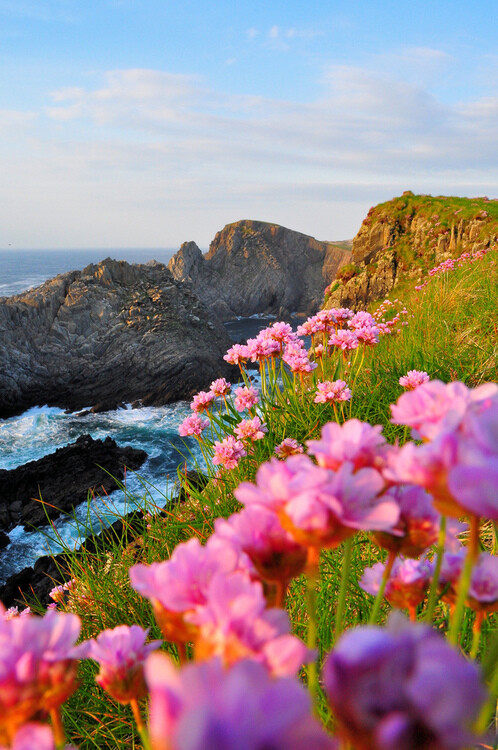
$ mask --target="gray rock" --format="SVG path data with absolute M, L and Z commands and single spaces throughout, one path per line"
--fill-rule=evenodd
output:
M 131 402 L 137 405 L 159 405 L 190 396 L 217 377 L 231 374 L 222 357 L 231 343 L 221 322 L 208 323 L 209 313 L 193 292 L 190 286 L 179 283 L 162 263 L 139 265 L 107 259 L 100 263 L 87 266 L 84 270 L 65 273 L 22 295 L 0 299 L 0 418 L 7 418 L 32 406 L 46 404 L 74 410 L 91 407 L 95 410 L 111 409 L 124 402 Z
M 338 268 L 350 259 L 351 251 L 331 242 L 321 242 L 311 237 L 275 224 L 246 220 L 225 226 L 216 236 L 210 246 L 209 252 L 204 256 L 194 242 L 185 243 L 167 266 L 177 280 L 189 283 L 194 291 L 217 317 L 227 321 L 235 316 L 284 311 L 314 313 L 322 303 L 325 288 L 334 278 Z

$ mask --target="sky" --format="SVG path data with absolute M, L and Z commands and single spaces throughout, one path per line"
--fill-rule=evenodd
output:
M 495 0 L 410 0 L 305 0 L 0 0 L 0 248 L 175 248 L 192 239 L 204 250 L 223 225 L 246 218 L 274 222 L 325 241 L 353 238 L 370 206 L 410 190 L 420 194 L 498 197 L 498 9 Z

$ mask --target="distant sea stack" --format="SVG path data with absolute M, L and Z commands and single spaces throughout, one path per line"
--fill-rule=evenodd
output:
M 321 242 L 307 235 L 273 224 L 259 221 L 243 220 L 226 226 L 215 236 L 205 257 L 194 242 L 184 243 L 168 265 L 175 279 L 190 283 L 193 290 L 205 305 L 223 320 L 260 313 L 287 315 L 292 312 L 314 313 L 322 303 L 324 290 L 334 278 L 339 268 L 350 260 L 351 251 L 346 243 Z
M 156 262 L 140 265 L 107 259 L 82 270 L 62 274 L 33 290 L 17 296 L 0 299 L 0 419 L 20 413 L 31 406 L 46 404 L 74 410 L 91 407 L 95 410 L 112 409 L 125 402 L 141 405 L 160 405 L 191 396 L 219 376 L 229 376 L 230 370 L 221 358 L 231 344 L 223 325 L 210 319 L 209 312 L 190 289 L 176 280 L 164 265 Z
M 412 278 L 415 285 L 424 278 L 427 271 L 450 257 L 456 257 L 465 252 L 474 252 L 498 243 L 498 201 L 486 198 L 468 198 L 422 195 L 416 195 L 407 190 L 403 195 L 370 209 L 353 241 L 351 262 L 341 268 L 326 294 L 326 307 L 344 307 L 355 309 L 364 308 L 369 302 L 381 299 L 392 289 L 401 278 Z

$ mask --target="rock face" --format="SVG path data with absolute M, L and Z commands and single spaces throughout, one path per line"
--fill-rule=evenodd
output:
M 320 242 L 311 237 L 274 224 L 247 220 L 228 225 L 215 236 L 205 257 L 194 242 L 184 243 L 168 265 L 175 279 L 190 283 L 195 293 L 220 319 L 227 320 L 239 315 L 252 315 L 258 313 L 288 314 L 297 311 L 309 314 L 316 311 L 322 302 L 324 289 L 334 278 L 339 267 L 350 260 L 351 251 L 338 243 Z
M 340 270 L 337 279 L 326 293 L 326 307 L 349 307 L 356 310 L 365 307 L 369 302 L 383 298 L 402 277 L 412 277 L 415 284 L 422 279 L 427 271 L 449 257 L 456 257 L 465 252 L 473 253 L 498 242 L 498 203 L 484 198 L 473 199 L 416 195 L 408 191 L 400 197 L 371 209 L 353 241 L 351 262 Z
M 49 455 L 11 470 L 0 470 L 0 528 L 7 532 L 21 523 L 28 530 L 46 525 L 49 519 L 57 518 L 63 512 L 70 512 L 72 508 L 87 500 L 89 491 L 100 494 L 118 489 L 118 482 L 124 478 L 124 469 L 137 470 L 148 457 L 144 451 L 128 447 L 120 447 L 110 437 L 105 440 L 94 440 L 88 435 L 83 435 L 75 442 L 57 450 Z
M 230 374 L 222 358 L 231 343 L 221 323 L 209 321 L 209 313 L 189 287 L 177 282 L 164 265 L 156 262 L 140 265 L 107 259 L 96 265 L 92 264 L 82 270 L 62 274 L 38 288 L 17 296 L 0 299 L 0 418 L 7 418 L 32 406 L 46 404 L 75 410 L 93 406 L 94 410 L 112 409 L 123 402 L 135 402 L 139 405 L 159 405 L 190 396 L 217 377 Z

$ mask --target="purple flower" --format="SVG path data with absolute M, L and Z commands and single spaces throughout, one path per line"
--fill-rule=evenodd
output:
M 437 633 L 427 626 L 420 624 L 410 624 L 400 615 L 391 617 L 387 628 L 360 627 L 345 633 L 327 659 L 323 672 L 324 683 L 331 707 L 339 724 L 340 733 L 362 750 L 458 750 L 477 741 L 471 729 L 487 696 L 476 665 L 455 650 Z
M 437 541 L 441 516 L 434 508 L 432 498 L 423 488 L 413 485 L 405 485 L 398 487 L 393 487 L 385 494 L 392 496 L 399 503 L 400 515 L 394 534 L 387 532 L 374 533 L 374 539 L 381 547 L 408 557 L 417 558 Z
M 218 660 L 189 664 L 179 672 L 164 654 L 152 654 L 146 662 L 146 677 L 151 695 L 149 727 L 153 750 L 205 750 L 209 748 L 224 750 L 306 750 L 335 750 L 336 744 L 312 716 L 309 698 L 303 686 L 294 678 L 270 678 L 263 666 L 251 661 L 240 661 L 227 671 Z

